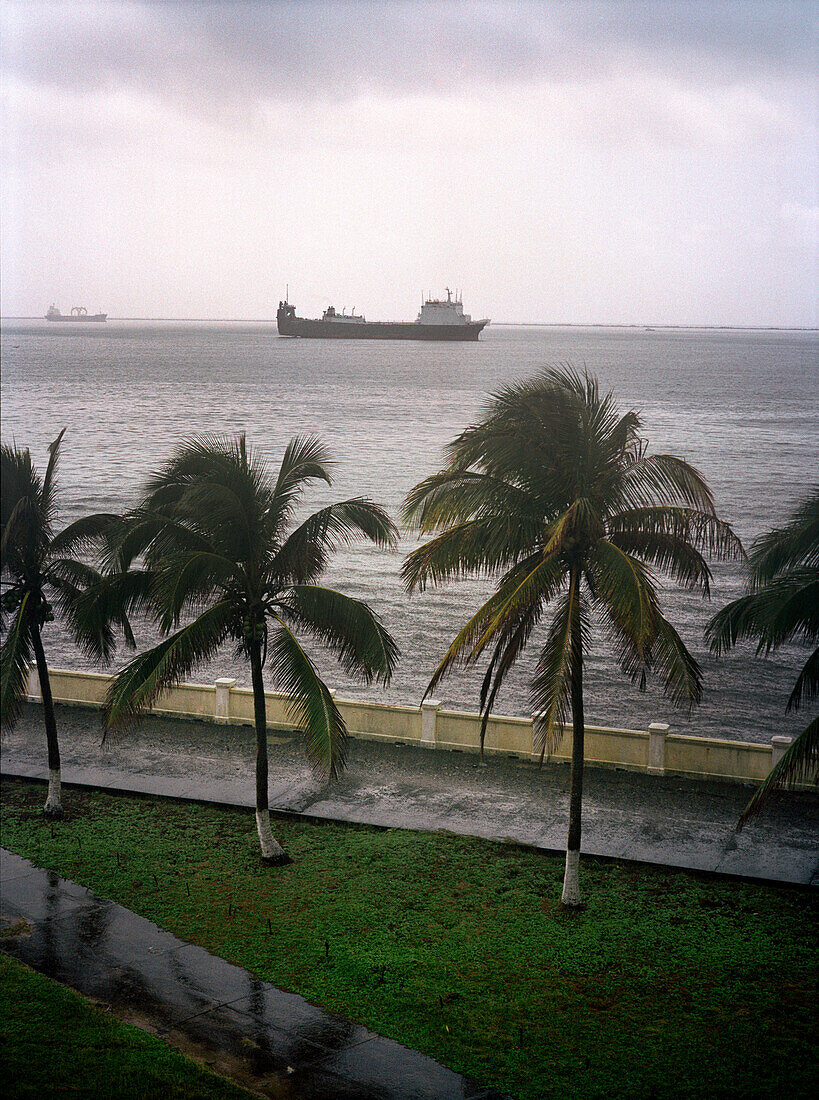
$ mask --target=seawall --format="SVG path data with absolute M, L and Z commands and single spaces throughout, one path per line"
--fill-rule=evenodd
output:
M 674 734 L 666 723 L 656 722 L 643 731 L 587 725 L 585 735 L 585 761 L 590 765 L 664 775 L 674 775 L 751 784 L 761 783 L 792 742 L 788 737 L 774 736 L 769 745 Z M 477 714 L 443 709 L 439 703 L 430 699 L 415 707 L 343 699 L 334 697 L 351 737 L 411 745 L 432 750 L 479 752 L 481 720 Z M 252 690 L 238 687 L 233 679 L 220 678 L 210 685 L 183 683 L 162 694 L 151 709 L 152 714 L 236 724 L 254 724 Z M 528 718 L 493 715 L 488 722 L 485 744 L 486 754 L 501 754 L 539 762 L 537 743 L 538 714 Z M 102 707 L 112 675 L 54 669 L 49 671 L 54 700 L 62 704 L 96 708 Z M 267 727 L 292 731 L 297 728 L 289 713 L 285 694 L 266 692 Z M 571 757 L 571 728 L 566 727 L 556 751 L 545 754 L 545 762 L 566 763 Z M 41 698 L 36 667 L 29 672 L 28 699 L 35 702 Z

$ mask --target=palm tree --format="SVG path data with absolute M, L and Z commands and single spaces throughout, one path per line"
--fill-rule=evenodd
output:
M 711 619 L 705 631 L 712 650 L 718 655 L 732 648 L 742 638 L 757 638 L 757 655 L 768 654 L 790 641 L 814 646 L 819 638 L 819 486 L 815 486 L 804 502 L 798 505 L 788 522 L 756 540 L 749 556 L 749 575 L 746 594 L 726 606 Z M 794 784 L 813 775 L 819 765 L 819 717 L 814 717 L 797 737 L 748 804 L 740 818 L 739 829 L 767 803 L 777 789 Z M 819 646 L 811 652 L 799 674 L 786 706 L 786 712 L 798 710 L 802 702 L 812 700 L 819 690 Z
M 158 645 L 134 658 L 118 675 L 107 695 L 106 728 L 123 724 L 230 640 L 250 665 L 256 733 L 256 819 L 263 860 L 273 864 L 290 860 L 272 835 L 269 821 L 267 732 L 263 671 L 265 663 L 276 686 L 288 695 L 291 715 L 305 729 L 307 754 L 315 770 L 335 777 L 344 763 L 347 731 L 331 694 L 293 631 L 300 630 L 333 650 L 347 671 L 388 683 L 398 655 L 394 641 L 365 603 L 316 584 L 333 549 L 362 536 L 381 546 L 394 545 L 398 533 L 383 509 L 359 497 L 326 506 L 293 528 L 294 511 L 308 482 L 318 479 L 330 484 L 327 452 L 315 437 L 295 438 L 288 445 L 276 478 L 263 459 L 249 450 L 243 434 L 234 440 L 214 435 L 183 442 L 165 466 L 148 480 L 144 500 L 126 519 L 118 549 L 119 567 L 126 572 L 139 554 L 151 585 L 148 605 L 164 638 Z
M 579 866 L 584 746 L 583 659 L 590 649 L 593 612 L 614 643 L 622 670 L 643 688 L 648 672 L 657 671 L 674 703 L 696 703 L 702 692 L 700 668 L 660 609 L 656 573 L 664 573 L 687 587 L 708 593 L 711 574 L 703 552 L 723 557 L 740 556 L 743 550 L 730 528 L 716 517 L 712 496 L 701 474 L 680 458 L 649 454 L 638 433 L 640 419 L 634 411 L 619 415 L 610 394 L 601 398 L 595 378 L 565 368 L 545 370 L 531 380 L 508 386 L 495 396 L 478 424 L 468 428 L 447 447 L 448 466 L 417 485 L 405 500 L 405 518 L 422 532 L 436 536 L 409 554 L 402 569 L 409 592 L 470 574 L 500 577 L 494 593 L 457 634 L 429 683 L 427 694 L 454 668 L 475 665 L 485 653 L 489 656 L 480 694 L 482 752 L 487 719 L 505 677 L 539 625 L 548 604 L 553 609 L 531 685 L 531 709 L 542 714 L 540 754 L 556 746 L 569 707 L 573 727 L 569 823 L 563 903 L 580 905 Z
M 49 782 L 44 814 L 51 816 L 62 815 L 60 756 L 55 713 L 42 637 L 43 624 L 54 619 L 53 604 L 61 612 L 74 638 L 91 657 L 109 659 L 115 648 L 114 626 L 120 626 L 129 642 L 133 641 L 127 618 L 119 609 L 109 616 L 94 612 L 81 617 L 78 609 L 84 593 L 91 594 L 105 582 L 101 574 L 91 565 L 72 554 L 85 554 L 104 537 L 118 517 L 103 513 L 84 517 L 55 534 L 58 505 L 55 479 L 64 429 L 49 447 L 49 460 L 42 478 L 33 465 L 29 451 L 3 444 L 0 450 L 2 485 L 0 492 L 0 560 L 3 590 L 0 623 L 5 635 L 0 652 L 0 716 L 9 728 L 18 719 L 32 657 L 36 664 L 41 689 L 48 753 Z

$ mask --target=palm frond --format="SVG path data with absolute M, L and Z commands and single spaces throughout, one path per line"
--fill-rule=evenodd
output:
M 788 641 L 808 644 L 819 640 L 819 569 L 803 570 L 794 569 L 775 578 L 758 595 L 765 596 L 767 605 L 764 615 L 767 626 L 764 641 L 766 652 Z M 771 605 L 779 604 L 777 610 Z
M 707 553 L 713 558 L 720 560 L 744 561 L 746 556 L 740 540 L 729 525 L 711 513 L 686 506 L 660 505 L 624 509 L 609 517 L 607 525 L 612 541 L 616 533 L 619 539 L 646 540 L 646 545 L 650 548 L 650 536 L 657 536 Z M 661 549 L 658 564 L 663 561 Z
M 587 436 L 592 443 L 595 453 L 595 466 L 600 469 L 600 460 L 619 459 L 624 450 L 628 449 L 635 440 L 640 421 L 639 415 L 634 410 L 624 415 L 619 414 L 613 395 L 609 393 L 600 397 L 598 381 L 586 373 L 585 378 L 585 391 L 582 398 L 581 415 Z
M 205 537 L 214 550 L 245 561 L 250 560 L 262 535 L 261 501 L 248 493 L 240 495 L 241 486 L 226 484 L 214 479 L 202 478 L 187 485 L 183 493 L 175 503 L 173 509 L 174 518 L 187 528 Z
M 332 463 L 328 449 L 317 436 L 296 436 L 288 443 L 282 460 L 275 488 L 276 495 L 290 493 L 294 487 L 301 486 L 306 480 L 319 479 L 331 485 L 330 470 Z
M 630 410 L 619 418 L 611 427 L 606 436 L 605 445 L 608 457 L 615 460 L 618 466 L 623 459 L 635 460 L 640 452 L 639 430 L 642 425 L 642 419 L 636 411 Z
M 758 589 L 785 571 L 819 567 L 819 484 L 797 507 L 788 522 L 757 539 L 753 546 L 749 561 L 752 587 Z
M 798 710 L 804 700 L 810 702 L 819 692 L 819 646 L 809 657 L 799 674 L 786 706 L 786 713 Z
M 17 612 L 21 601 L 26 592 L 25 586 L 21 584 L 19 580 L 3 577 L 2 583 L 5 589 L 0 595 L 0 633 L 4 634 L 6 629 L 6 621 L 9 616 L 13 617 Z
M 187 439 L 179 446 L 169 461 L 148 480 L 144 510 L 172 516 L 206 537 L 213 547 L 246 558 L 263 534 L 266 510 L 275 489 L 265 460 L 248 448 L 244 434 L 234 438 L 214 434 Z
M 42 508 L 43 484 L 40 476 L 33 466 L 29 452 L 3 443 L 0 447 L 0 566 L 18 576 L 31 575 L 38 571 L 47 552 L 49 541 L 52 535 L 51 512 Z
M 548 515 L 564 509 L 570 504 L 577 486 L 577 470 L 582 467 L 586 452 L 581 428 L 582 400 L 562 386 L 529 387 L 522 384 L 508 392 L 502 391 L 497 398 L 497 403 L 482 422 L 466 429 L 447 449 L 452 471 L 477 467 L 490 476 L 517 486 L 533 498 L 541 514 Z
M 809 643 L 819 638 L 819 573 L 814 569 L 789 570 L 779 575 L 758 590 L 750 592 L 726 605 L 711 619 L 706 628 L 706 637 L 713 652 L 718 655 L 731 648 L 742 638 L 757 638 L 757 654 L 767 654 L 788 641 L 799 640 Z
M 131 645 L 133 637 L 128 620 L 118 608 L 113 615 L 104 615 L 102 611 L 103 601 L 99 599 L 98 592 L 103 580 L 102 575 L 87 567 L 83 567 L 96 575 L 96 580 L 84 579 L 84 583 L 78 584 L 64 576 L 52 572 L 49 579 L 57 608 L 65 621 L 74 640 L 86 656 L 95 661 L 108 661 L 113 657 L 117 642 L 115 626 L 122 627 L 126 643 Z M 93 633 L 87 626 L 84 633 L 80 633 L 77 628 L 78 618 L 76 608 L 83 595 L 94 603 L 96 626 Z
M 573 664 L 583 656 L 575 652 L 573 623 L 579 617 L 582 650 L 587 650 L 590 641 L 587 617 L 577 581 L 572 580 L 568 592 L 557 600 L 554 616 L 533 677 L 530 692 L 530 704 L 532 711 L 541 715 L 543 720 L 536 727 L 541 732 L 540 759 L 542 764 L 547 748 L 552 751 L 559 741 L 570 706 Z
M 106 730 L 126 725 L 153 702 L 164 689 L 178 683 L 200 663 L 214 656 L 229 633 L 234 616 L 234 609 L 227 600 L 215 604 L 192 622 L 162 641 L 158 645 L 136 657 L 117 674 L 109 689 L 104 706 L 104 721 Z
M 442 660 L 432 676 L 424 694 L 424 698 L 428 697 L 445 677 L 456 668 L 468 666 L 476 661 L 475 646 L 484 634 L 487 626 L 492 620 L 504 599 L 496 592 L 472 615 L 450 644 Z
M 61 443 L 66 430 L 64 427 L 55 440 L 48 446 L 49 458 L 43 480 L 40 498 L 40 506 L 49 524 L 53 522 L 56 511 L 55 488 L 55 480 L 59 459 Z
M 293 585 L 280 603 L 283 613 L 296 625 L 321 641 L 333 650 L 348 674 L 362 676 L 367 683 L 375 679 L 388 684 L 398 658 L 398 648 L 392 637 L 377 617 L 365 603 L 333 590 L 314 585 Z
M 103 563 L 107 568 L 125 571 L 141 556 L 150 555 L 160 562 L 165 555 L 185 551 L 213 552 L 212 543 L 206 535 L 186 521 L 176 516 L 170 511 L 165 512 L 142 506 L 121 517 L 108 534 L 106 549 L 102 557 Z
M 794 787 L 796 783 L 815 779 L 819 765 L 819 716 L 812 719 L 787 750 L 749 802 L 739 820 L 737 831 L 741 830 L 748 821 L 759 813 L 770 801 L 777 791 L 783 787 Z
M 705 636 L 711 650 L 717 657 L 731 649 L 739 640 L 753 635 L 761 623 L 756 595 L 747 593 L 719 610 L 709 621 L 705 630 Z
M 280 587 L 293 583 L 306 584 L 318 579 L 325 569 L 331 553 L 362 538 L 369 540 L 377 546 L 387 548 L 397 545 L 398 531 L 385 510 L 367 498 L 354 498 L 321 508 L 293 530 L 269 561 L 267 572 L 269 582 Z
M 167 553 L 155 563 L 153 552 L 149 557 L 149 569 L 152 577 L 151 592 L 151 603 L 161 630 L 168 631 L 177 626 L 184 612 L 200 607 L 209 600 L 227 592 L 233 587 L 241 586 L 243 580 L 241 572 L 235 561 L 221 554 L 199 550 Z
M 291 439 L 285 451 L 277 478 L 269 499 L 266 518 L 266 526 L 271 536 L 275 536 L 286 524 L 292 513 L 293 507 L 300 497 L 307 482 L 313 480 L 320 480 L 331 485 L 330 469 L 331 463 L 329 452 L 321 440 L 314 436 L 299 436 Z
M 588 557 L 587 566 L 596 600 L 603 605 L 610 620 L 620 636 L 627 638 L 638 661 L 644 664 L 647 659 L 649 646 L 654 634 L 659 605 L 653 576 L 643 564 L 612 542 L 600 539 Z
M 470 470 L 446 470 L 432 475 L 417 485 L 408 493 L 403 506 L 403 516 L 408 525 L 426 534 L 450 525 L 478 518 L 513 513 L 527 512 L 532 507 L 528 497 L 519 487 L 481 472 Z
M 100 578 L 99 572 L 92 566 L 72 558 L 58 557 L 49 559 L 44 569 L 43 576 L 44 581 L 56 587 L 63 583 L 74 589 L 80 590 L 98 582 Z
M 453 640 L 425 690 L 424 698 L 428 697 L 445 677 L 456 668 L 469 666 L 477 661 L 488 645 L 495 644 L 502 650 L 505 638 L 525 616 L 533 616 L 537 622 L 544 602 L 552 598 L 563 582 L 561 565 L 557 556 L 544 560 L 542 552 L 538 551 L 509 570 L 500 583 L 497 590 L 470 618 Z
M 41 497 L 42 481 L 33 466 L 29 449 L 21 450 L 4 442 L 0 446 L 0 526 L 5 529 L 11 514 L 19 499 L 24 497 L 36 502 Z
M 267 664 L 277 688 L 286 694 L 288 714 L 302 727 L 305 735 L 307 755 L 316 773 L 336 777 L 344 766 L 347 748 L 347 730 L 342 717 L 328 689 L 318 674 L 309 658 L 287 626 L 280 620 L 278 629 L 271 631 L 268 642 Z
M 19 716 L 23 697 L 26 692 L 26 684 L 28 668 L 32 660 L 32 649 L 28 615 L 30 599 L 29 593 L 24 593 L 9 631 L 0 648 L 0 720 L 6 728 L 11 729 Z
M 20 496 L 9 510 L 8 517 L 0 535 L 0 563 L 4 569 L 18 576 L 31 575 L 39 570 L 48 549 L 49 539 L 49 530 L 37 501 L 29 496 Z
M 528 617 L 533 611 L 552 599 L 565 582 L 566 567 L 559 554 L 545 550 L 519 563 L 504 575 L 492 600 L 492 612 L 473 648 L 471 658 L 477 658 L 507 625 Z
M 701 701 L 702 695 L 702 671 L 697 661 L 685 646 L 677 631 L 662 615 L 658 613 L 655 628 L 655 639 L 652 644 L 650 666 L 661 678 L 666 696 L 677 706 L 690 706 Z
M 544 531 L 544 553 L 551 554 L 564 549 L 567 541 L 578 535 L 582 535 L 584 527 L 587 531 L 590 525 L 596 525 L 597 518 L 594 514 L 589 501 L 583 497 L 578 497 L 569 504 L 567 508 L 554 518 Z
M 497 696 L 509 672 L 526 646 L 541 617 L 545 596 L 521 604 L 515 612 L 505 616 L 502 629 L 494 633 L 493 637 L 496 643 L 494 651 L 481 687 L 479 702 L 479 711 L 481 716 L 480 735 L 480 750 L 483 755 L 488 722 Z
M 623 472 L 618 493 L 625 509 L 639 509 L 665 504 L 681 504 L 711 516 L 715 515 L 713 496 L 702 474 L 686 461 L 675 456 L 663 454 L 649 455 L 641 453 Z
M 62 530 L 52 538 L 49 548 L 50 553 L 54 555 L 63 555 L 71 553 L 86 553 L 100 544 L 113 530 L 120 520 L 119 515 L 99 513 L 82 517 Z
M 169 460 L 147 480 L 146 490 L 149 497 L 166 492 L 163 500 L 166 504 L 177 499 L 186 486 L 194 485 L 201 481 L 213 481 L 234 489 L 241 498 L 249 484 L 254 492 L 266 489 L 271 492 L 273 485 L 270 480 L 266 462 L 248 447 L 243 433 L 236 437 L 213 433 L 206 433 L 199 436 L 187 438 L 180 443 Z
M 710 596 L 711 570 L 703 554 L 688 542 L 669 532 L 636 529 L 612 530 L 607 541 L 624 552 L 657 569 L 688 589 L 700 588 L 704 596 Z
M 101 574 L 91 566 L 71 558 L 57 558 L 48 561 L 44 573 L 44 580 L 48 585 L 60 614 L 67 620 L 70 631 L 88 657 L 109 659 L 116 648 L 116 636 L 112 627 L 120 622 L 120 616 L 100 624 L 100 628 L 93 640 L 78 637 L 75 630 L 74 607 L 82 595 L 90 589 L 95 592 L 102 579 Z
M 532 550 L 540 542 L 543 532 L 543 524 L 514 514 L 485 517 L 454 525 L 411 552 L 402 563 L 401 572 L 407 592 L 424 591 L 429 585 L 439 585 L 447 581 L 475 574 L 489 576 L 501 569 L 507 568 Z
M 108 661 L 113 657 L 116 644 L 116 629 L 121 630 L 126 646 L 136 648 L 130 618 L 134 613 L 148 613 L 151 584 L 151 576 L 146 570 L 128 570 L 130 571 L 100 574 L 95 582 L 89 584 L 82 590 L 71 593 L 65 601 L 62 609 L 73 637 L 87 657 L 96 661 Z

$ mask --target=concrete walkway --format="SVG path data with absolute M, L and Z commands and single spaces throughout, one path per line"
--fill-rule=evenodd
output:
M 450 1070 L 430 1058 L 341 1017 L 328 1014 L 297 995 L 283 991 L 195 945 L 181 941 L 149 921 L 52 872 L 42 870 L 15 854 L 0 848 L 0 923 L 3 927 L 2 950 L 44 974 L 112 1008 L 127 1019 L 136 1020 L 187 1053 L 217 1061 L 215 1068 L 265 1096 L 305 1100 L 504 1100 L 502 1095 Z
M 529 762 L 491 756 L 482 769 L 473 755 L 351 740 L 348 767 L 341 779 L 324 787 L 312 779 L 297 736 L 270 734 L 270 808 L 313 817 L 405 828 L 446 831 L 531 845 L 549 851 L 563 850 L 567 831 L 569 771 L 567 765 L 550 765 L 541 770 Z M 582 851 L 589 854 L 786 883 L 819 885 L 819 796 L 813 793 L 788 793 L 738 835 L 735 824 L 752 791 L 739 785 L 589 768 L 585 771 Z M 99 712 L 62 706 L 57 711 L 65 782 L 253 807 L 254 734 L 252 728 L 149 717 L 135 731 L 101 742 Z M 2 739 L 2 773 L 12 776 L 46 778 L 42 707 L 28 703 L 15 729 Z

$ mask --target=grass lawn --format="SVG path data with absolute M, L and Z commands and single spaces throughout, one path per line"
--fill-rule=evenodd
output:
M 559 905 L 562 861 L 522 848 L 458 837 L 339 825 L 274 821 L 274 831 L 296 861 L 286 869 L 261 866 L 252 812 L 65 790 L 66 818 L 52 827 L 41 818 L 42 785 L 9 781 L 2 788 L 2 844 L 145 915 L 165 928 L 306 997 L 521 1098 L 615 1096 L 643 1097 L 813 1095 L 819 1063 L 816 1026 L 818 899 L 803 891 L 709 880 L 684 873 L 585 859 L 580 872 L 587 908 L 577 914 Z
M 3 1095 L 9 1100 L 65 1096 L 135 1100 L 250 1100 L 252 1094 L 208 1072 L 158 1039 L 131 1026 L 116 1021 L 78 995 L 0 953 L 0 1044 L 3 1054 Z

